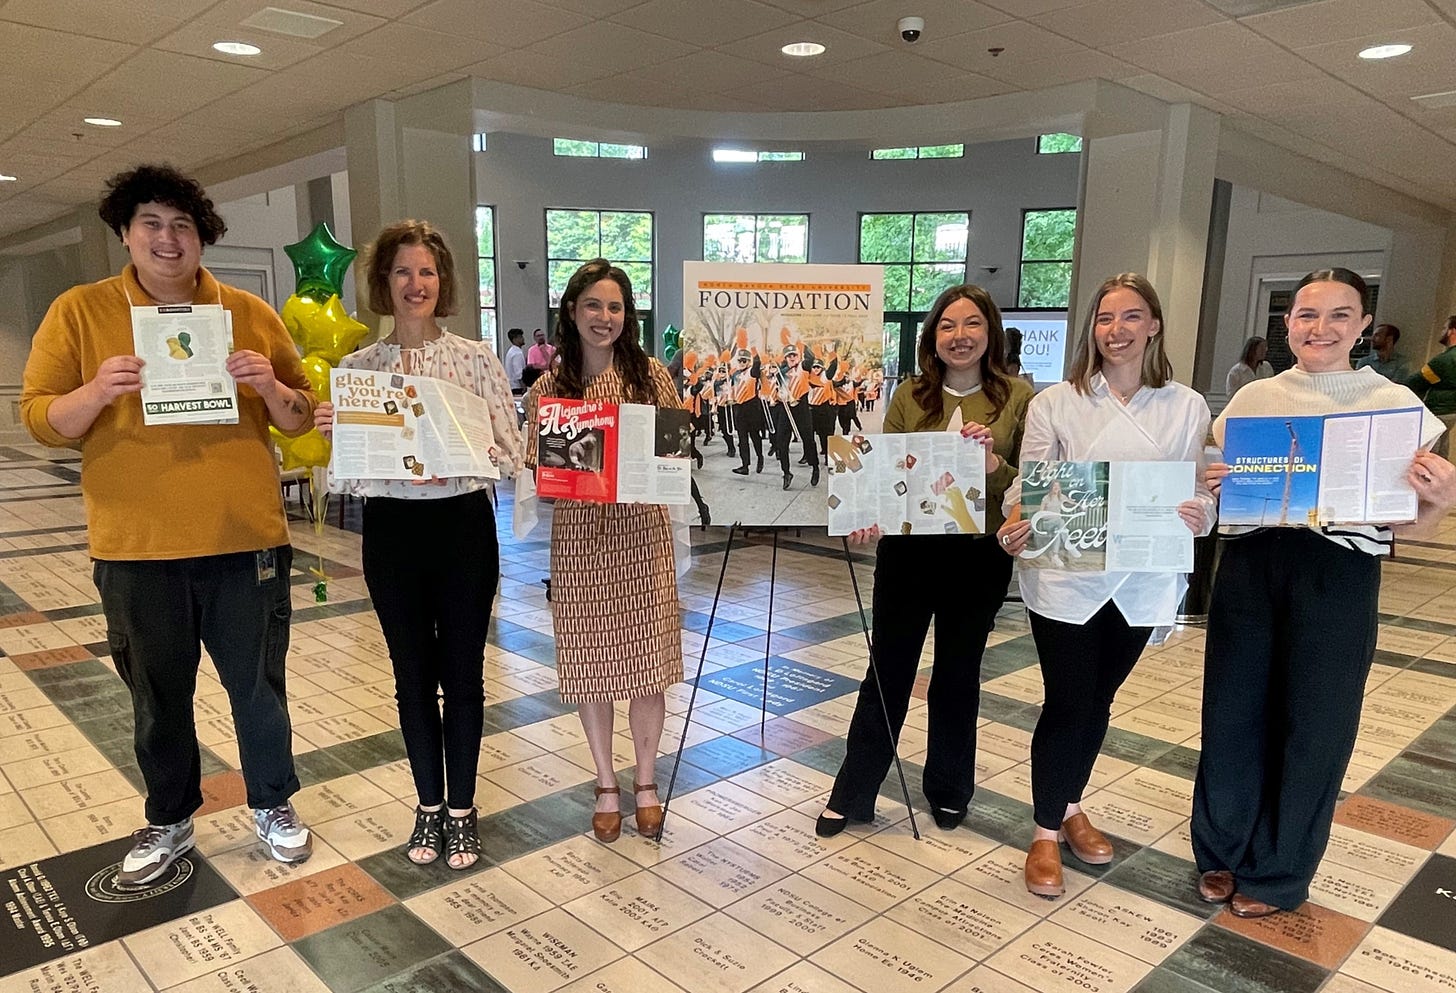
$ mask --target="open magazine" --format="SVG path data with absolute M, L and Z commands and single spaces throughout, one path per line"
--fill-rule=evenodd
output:
M 331 374 L 332 401 L 335 410 L 331 465 L 335 479 L 421 479 L 469 476 L 499 479 L 500 475 L 494 452 L 494 436 L 487 401 L 470 391 L 436 378 L 337 368 Z
M 1021 468 L 1021 517 L 1031 522 L 1030 540 L 1018 560 L 1020 567 L 1076 571 L 1153 572 L 1188 573 L 1193 567 L 1193 535 L 1176 510 L 1179 504 L 1194 497 L 1196 465 L 1191 462 L 1154 462 L 1054 461 L 1026 461 Z
M 231 314 L 216 304 L 188 304 L 130 308 L 135 354 L 143 359 L 141 399 L 144 424 L 237 424 L 239 417 L 236 384 L 226 368 L 226 360 L 233 350 Z
M 647 405 L 542 397 L 537 412 L 536 486 L 539 497 L 613 503 L 689 504 L 690 500 L 692 452 L 690 416 L 687 410 Z
M 1385 411 L 1290 417 L 1229 417 L 1225 424 L 1224 459 L 1232 471 L 1223 479 L 1220 495 L 1220 524 L 1236 525 L 1317 527 L 1333 524 L 1393 524 L 1416 520 L 1419 499 L 1405 477 L 1421 441 L 1422 408 Z
M 838 536 L 877 524 L 885 534 L 983 534 L 985 529 L 985 450 L 980 444 L 962 437 L 958 432 L 887 433 L 829 437 L 828 534 Z

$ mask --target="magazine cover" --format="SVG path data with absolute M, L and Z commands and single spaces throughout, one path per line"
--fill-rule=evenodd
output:
M 1325 417 L 1321 416 L 1292 417 L 1230 417 L 1225 424 L 1224 460 L 1232 469 L 1222 482 L 1219 506 L 1219 524 L 1234 525 L 1319 527 L 1319 483 Z
M 982 534 L 985 530 L 985 449 L 953 432 L 921 432 L 917 433 L 834 436 L 829 439 L 828 534 L 839 535 L 876 525 L 886 534 Z
M 694 412 L 692 439 L 705 464 L 694 475 L 713 520 L 756 526 L 822 526 L 827 523 L 826 492 L 831 438 L 880 432 L 884 405 L 873 402 L 883 388 L 883 267 L 875 265 L 765 264 L 684 262 L 682 335 L 684 404 Z
M 493 451 L 494 439 L 488 402 L 472 392 L 441 380 L 379 371 L 334 369 L 329 377 L 335 412 L 330 468 L 336 479 L 427 479 L 471 476 L 498 479 L 501 474 Z
M 541 397 L 538 414 L 536 487 L 539 497 L 593 502 L 683 504 L 690 501 L 692 450 L 688 411 L 635 404 L 615 404 L 597 401 Z
M 1030 539 L 1018 561 L 1021 568 L 1049 568 L 1067 571 L 1105 571 L 1106 562 L 1110 462 L 1026 461 L 1021 466 L 1022 485 L 1021 518 L 1031 522 Z

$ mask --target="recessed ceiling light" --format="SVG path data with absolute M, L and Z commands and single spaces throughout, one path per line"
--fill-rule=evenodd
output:
M 17 177 L 15 176 L 4 174 L 0 174 L 0 182 L 10 182 L 17 181 Z
M 233 41 L 220 41 L 213 44 L 213 49 L 224 54 L 240 56 L 255 56 L 261 53 L 261 49 L 257 46 L 245 42 Z
M 1357 53 L 1361 59 L 1374 60 L 1391 58 L 1406 54 L 1412 50 L 1412 45 L 1403 43 L 1380 45 L 1369 47 Z
M 780 50 L 787 55 L 797 57 L 810 57 L 822 54 L 826 49 L 825 45 L 815 42 L 797 42 L 784 45 Z
M 113 119 L 100 117 L 86 117 L 83 122 L 98 127 L 118 127 L 122 125 L 121 121 Z

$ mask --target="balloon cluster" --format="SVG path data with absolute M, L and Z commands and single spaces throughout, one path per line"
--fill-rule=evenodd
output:
M 306 377 L 320 401 L 331 400 L 331 374 L 334 365 L 357 347 L 370 328 L 349 316 L 340 299 L 344 274 L 358 252 L 338 243 L 325 222 L 319 222 L 305 239 L 283 249 L 295 266 L 296 288 L 281 310 L 281 318 L 302 355 L 302 363 Z M 321 534 L 327 507 L 326 467 L 331 455 L 330 443 L 315 428 L 295 438 L 269 428 L 281 453 L 283 470 L 308 469 L 315 533 Z M 313 592 L 320 603 L 326 599 L 326 581 L 321 558 L 318 567 L 309 570 L 318 580 Z
M 664 359 L 670 363 L 681 347 L 682 331 L 671 324 L 667 324 L 663 334 L 664 352 Z

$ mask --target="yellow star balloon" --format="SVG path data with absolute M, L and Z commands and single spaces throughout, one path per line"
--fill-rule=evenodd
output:
M 317 297 L 306 294 L 295 293 L 288 298 L 280 312 L 280 316 L 294 343 L 303 351 L 304 345 L 304 333 L 303 320 L 323 307 L 327 299 L 327 295 Z
M 319 354 L 331 364 L 337 364 L 344 355 L 354 351 L 369 332 L 368 326 L 350 317 L 337 295 L 331 295 L 323 306 L 304 313 L 305 308 L 299 308 L 298 318 L 301 334 L 300 347 L 304 355 Z
M 315 428 L 305 434 L 297 437 L 289 437 L 279 432 L 276 428 L 270 427 L 270 432 L 282 455 L 282 467 L 284 471 L 327 465 L 330 457 L 330 444 Z

